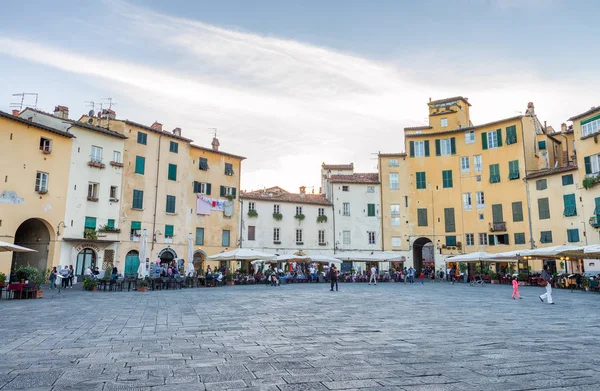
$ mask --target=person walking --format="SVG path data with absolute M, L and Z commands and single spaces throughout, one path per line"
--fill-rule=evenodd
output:
M 415 270 L 412 266 L 408 269 L 409 281 L 410 284 L 414 284 L 414 278 Z
M 64 269 L 61 269 L 60 274 L 62 278 L 61 285 L 61 286 L 63 289 L 67 289 L 68 285 L 69 274 L 69 270 L 68 266 L 65 266 Z
M 405 285 L 407 283 L 408 275 L 408 271 L 406 267 L 404 267 L 403 270 L 403 281 Z
M 372 266 L 371 269 L 371 273 L 369 281 L 369 285 L 372 283 L 370 282 L 374 282 L 374 285 L 378 284 L 377 283 L 376 274 L 377 276 L 377 268 L 374 266 Z
M 334 284 L 335 286 L 335 291 L 338 291 L 338 272 L 335 265 L 332 265 L 329 272 L 329 276 L 331 287 L 330 291 L 334 291 Z
M 51 291 L 52 290 L 57 288 L 56 283 L 58 272 L 56 267 L 53 267 L 49 277 L 50 287 Z
M 543 269 L 541 277 L 542 279 L 545 283 L 546 293 L 540 296 L 539 297 L 543 303 L 545 298 L 549 304 L 554 304 L 552 297 L 551 277 L 551 273 L 549 271 L 549 267 L 547 264 Z
M 515 295 L 516 296 L 520 299 L 522 299 L 519 292 L 519 287 L 518 282 L 516 278 L 513 278 L 512 282 L 513 290 L 512 298 L 515 299 Z
M 69 268 L 69 274 L 68 279 L 69 289 L 72 289 L 73 285 L 74 274 L 74 270 L 73 265 L 70 265 Z
M 421 281 L 421 285 L 424 285 L 425 275 L 424 271 L 422 270 L 421 269 L 420 277 Z

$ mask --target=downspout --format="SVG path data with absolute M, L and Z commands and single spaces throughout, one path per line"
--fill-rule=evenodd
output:
M 238 190 L 237 192 L 239 197 L 240 207 L 240 221 L 239 236 L 240 234 L 239 241 L 239 248 L 242 248 L 243 240 L 243 201 L 241 195 L 241 165 L 242 161 L 241 159 L 239 163 L 238 186 Z
M 385 237 L 384 230 L 383 215 L 384 211 L 383 194 L 383 188 L 381 184 L 382 183 L 381 179 L 381 175 L 382 174 L 379 174 L 379 180 L 380 186 L 379 184 L 380 196 L 380 222 L 382 242 L 382 250 L 385 251 Z M 381 156 L 379 154 L 378 157 L 378 171 L 381 173 Z
M 156 238 L 155 234 L 156 230 L 156 218 L 157 212 L 158 190 L 159 179 L 160 167 L 160 163 L 161 143 L 162 133 L 159 137 L 158 149 L 157 162 L 157 170 L 155 188 L 155 193 L 154 212 L 153 216 L 152 235 L 152 244 L 151 249 L 153 251 Z
M 523 115 L 520 119 L 521 124 L 522 138 L 522 147 L 524 160 L 525 170 L 525 175 L 524 180 L 526 184 L 526 196 L 527 202 L 528 222 L 530 238 L 530 247 L 531 249 L 535 248 L 533 236 L 532 222 L 531 205 L 531 198 L 529 188 L 529 181 L 525 178 L 527 178 L 527 157 L 525 147 L 525 137 L 524 130 Z
M 338 245 L 337 247 L 337 240 L 335 224 L 336 219 L 335 206 L 334 201 L 333 186 L 331 186 L 331 200 L 333 215 L 333 221 L 334 241 L 334 254 L 335 256 Z M 327 185 L 329 188 L 330 184 L 329 179 L 328 177 Z

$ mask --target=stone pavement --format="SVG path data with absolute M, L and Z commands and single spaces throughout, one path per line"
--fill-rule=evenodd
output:
M 341 292 L 330 292 L 327 284 L 303 284 L 278 287 L 247 286 L 151 292 L 101 292 L 67 291 L 64 299 L 51 299 L 48 289 L 43 300 L 0 301 L 0 390 L 278 390 L 283 391 L 360 389 L 387 390 L 591 390 L 600 388 L 600 294 L 554 290 L 556 305 L 542 304 L 537 296 L 544 291 L 538 287 L 522 287 L 523 300 L 511 300 L 512 286 L 469 287 L 463 284 L 429 283 L 424 286 L 381 283 L 375 287 L 364 284 L 340 284 Z

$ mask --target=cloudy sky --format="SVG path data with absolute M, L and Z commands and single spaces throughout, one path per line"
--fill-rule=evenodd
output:
M 230 0 L 212 1 L 32 0 L 25 5 L 16 1 L 3 3 L 0 18 L 0 110 L 8 111 L 15 92 L 38 92 L 38 108 L 51 112 L 55 104 L 69 105 L 72 118 L 89 111 L 85 101 L 101 102 L 101 98 L 112 97 L 118 117 L 145 123 L 162 122 L 167 129 L 182 127 L 184 135 L 205 146 L 210 146 L 212 128 L 217 128 L 222 150 L 248 157 L 243 166 L 242 187 L 249 190 L 276 185 L 295 191 L 299 185 L 319 186 L 320 163 L 354 163 L 357 171 L 376 171 L 376 152 L 404 151 L 402 128 L 426 123 L 427 101 L 462 94 L 472 102 L 471 117 L 475 124 L 516 115 L 532 100 L 540 119 L 557 128 L 569 117 L 600 103 L 598 68 L 600 54 L 593 50 L 600 35 L 600 4 L 590 0 L 444 0 L 440 1 L 360 0 Z

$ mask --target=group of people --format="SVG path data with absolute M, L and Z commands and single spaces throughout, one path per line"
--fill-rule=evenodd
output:
M 74 269 L 72 265 L 69 265 L 58 271 L 56 266 L 52 268 L 49 278 L 50 286 L 50 290 L 57 289 L 57 285 L 56 283 L 57 279 L 61 278 L 61 285 L 62 289 L 72 289 L 74 274 Z

